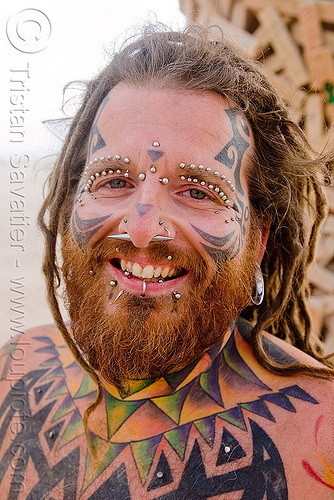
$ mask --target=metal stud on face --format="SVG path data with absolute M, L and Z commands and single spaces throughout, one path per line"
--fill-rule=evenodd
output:
M 166 177 L 160 179 L 159 180 L 162 184 L 167 185 L 169 183 L 169 179 Z
M 154 141 L 152 144 L 153 147 L 159 147 L 160 145 L 161 144 L 157 141 Z
M 140 173 L 138 176 L 139 180 L 144 181 L 146 177 L 145 173 Z
M 150 172 L 155 173 L 156 171 L 156 167 L 153 165 L 152 167 L 151 165 Z

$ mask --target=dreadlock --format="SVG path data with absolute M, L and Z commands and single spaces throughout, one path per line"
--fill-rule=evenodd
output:
M 80 108 L 75 116 L 56 165 L 48 181 L 48 193 L 39 215 L 39 223 L 46 240 L 43 270 L 46 278 L 49 303 L 57 325 L 78 362 L 88 371 L 98 384 L 99 390 L 96 401 L 86 414 L 86 419 L 102 398 L 101 385 L 94 371 L 82 358 L 65 325 L 60 312 L 56 293 L 61 281 L 60 269 L 57 263 L 57 237 L 62 238 L 69 222 L 75 192 L 86 161 L 88 139 L 95 115 L 102 101 L 114 86 L 123 81 L 139 86 L 152 83 L 158 87 L 194 91 L 213 91 L 227 98 L 244 113 L 252 129 L 255 143 L 255 151 L 246 174 L 249 185 L 251 216 L 260 224 L 270 224 L 270 233 L 262 265 L 265 282 L 265 298 L 260 306 L 246 309 L 242 314 L 255 325 L 252 331 L 252 345 L 258 361 L 269 370 L 282 374 L 309 372 L 332 375 L 334 371 L 318 344 L 312 340 L 310 317 L 307 304 L 309 290 L 306 279 L 307 268 L 313 259 L 319 227 L 326 214 L 326 204 L 322 184 L 327 167 L 333 158 L 324 155 L 316 157 L 299 127 L 290 120 L 286 106 L 271 86 L 263 70 L 256 62 L 249 60 L 227 41 L 219 30 L 192 25 L 181 32 L 170 31 L 158 25 L 146 27 L 140 37 L 128 41 L 99 75 L 89 83 Z M 283 367 L 276 364 L 263 349 L 261 332 L 265 329 L 326 364 L 328 368 L 312 368 L 299 364 Z

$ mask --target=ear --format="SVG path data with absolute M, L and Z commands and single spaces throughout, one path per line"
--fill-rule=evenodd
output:
M 257 257 L 257 262 L 258 262 L 260 266 L 265 252 L 268 239 L 270 233 L 271 225 L 269 224 L 265 226 L 262 226 L 259 230 L 258 238 Z

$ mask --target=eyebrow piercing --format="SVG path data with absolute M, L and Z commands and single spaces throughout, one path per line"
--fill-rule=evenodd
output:
M 151 172 L 154 173 L 156 172 L 156 167 L 153 165 L 150 169 Z
M 140 173 L 138 176 L 139 180 L 144 181 L 146 177 L 145 173 Z
M 169 179 L 166 177 L 162 178 L 159 178 L 159 180 L 162 184 L 167 185 L 169 183 Z

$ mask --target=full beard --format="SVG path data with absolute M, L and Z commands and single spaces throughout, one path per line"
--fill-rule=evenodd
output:
M 115 300 L 120 290 L 118 286 L 112 290 L 105 272 L 106 262 L 117 254 L 115 243 L 105 240 L 95 246 L 88 255 L 84 255 L 68 234 L 63 244 L 63 273 L 66 287 L 65 300 L 71 320 L 72 335 L 91 366 L 101 374 L 104 379 L 115 386 L 123 393 L 128 393 L 130 380 L 158 378 L 163 375 L 185 367 L 222 339 L 240 313 L 248 303 L 253 281 L 255 256 L 251 243 L 236 259 L 215 266 L 194 252 L 185 252 L 170 245 L 153 244 L 147 249 L 152 263 L 161 261 L 170 253 L 173 257 L 173 264 L 191 271 L 193 282 L 182 290 L 182 297 L 177 301 L 172 294 L 146 298 L 124 292 Z M 130 242 L 118 242 L 116 247 L 129 258 L 133 258 L 138 251 Z

